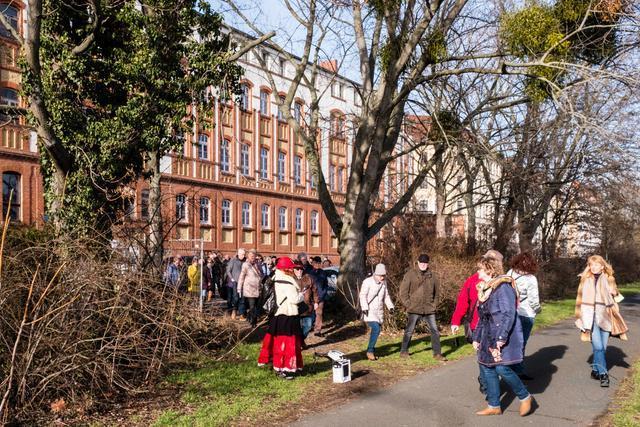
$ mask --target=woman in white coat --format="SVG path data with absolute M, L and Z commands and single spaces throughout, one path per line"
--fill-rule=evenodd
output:
M 384 317 L 384 304 L 389 310 L 393 310 L 394 306 L 389 295 L 386 283 L 386 269 L 384 264 L 377 264 L 373 275 L 363 281 L 359 295 L 359 299 L 360 305 L 365 321 L 371 330 L 367 352 L 367 358 L 370 360 L 378 360 L 374 352 L 376 343 L 379 336 Z

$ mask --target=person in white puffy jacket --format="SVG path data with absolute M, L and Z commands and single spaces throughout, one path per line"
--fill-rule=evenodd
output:
M 390 310 L 394 310 L 394 305 L 389 295 L 386 283 L 386 268 L 384 264 L 377 264 L 374 271 L 374 274 L 363 281 L 359 295 L 359 300 L 364 320 L 371 329 L 367 353 L 368 360 L 378 360 L 374 352 L 376 343 L 379 336 L 384 317 L 384 304 Z
M 518 293 L 518 301 L 517 314 L 521 322 L 523 334 L 523 357 L 525 352 L 525 348 L 533 327 L 536 315 L 541 311 L 539 295 L 538 282 L 535 274 L 538 269 L 538 264 L 534 256 L 529 252 L 524 252 L 515 256 L 511 262 L 512 268 L 506 273 L 515 280 Z M 528 380 L 533 379 L 524 373 L 524 363 L 519 363 L 513 367 L 514 371 L 518 374 L 521 379 Z

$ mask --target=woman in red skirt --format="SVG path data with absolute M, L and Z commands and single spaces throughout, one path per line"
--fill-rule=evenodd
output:
M 298 281 L 302 274 L 302 266 L 296 264 L 288 257 L 278 258 L 274 279 L 274 286 L 277 310 L 270 322 L 267 332 L 263 340 L 262 347 L 258 360 L 258 365 L 263 366 L 272 361 L 274 369 L 279 376 L 285 379 L 293 379 L 295 373 L 302 370 L 303 366 L 302 351 L 302 333 L 298 311 L 298 304 L 303 301 L 304 297 L 299 288 Z

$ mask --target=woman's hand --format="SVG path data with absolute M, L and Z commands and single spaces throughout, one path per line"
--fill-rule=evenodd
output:
M 457 333 L 459 329 L 459 325 L 451 325 L 451 330 L 452 334 L 456 334 Z
M 501 355 L 500 349 L 498 348 L 489 348 L 490 352 L 495 362 L 499 362 L 502 360 Z
M 474 341 L 473 340 L 472 345 L 475 351 L 478 351 L 480 347 L 480 343 L 476 341 Z

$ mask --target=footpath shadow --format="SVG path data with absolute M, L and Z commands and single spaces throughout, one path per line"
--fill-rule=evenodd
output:
M 614 346 L 608 346 L 606 352 L 607 369 L 609 370 L 615 367 L 630 368 L 631 366 L 626 360 L 627 354 L 619 348 Z M 588 367 L 591 367 L 593 363 L 593 353 L 587 358 Z M 585 366 L 585 372 L 587 367 Z
M 553 363 L 555 360 L 562 359 L 568 348 L 566 345 L 557 345 L 542 348 L 530 355 L 525 357 L 524 363 L 525 365 L 525 372 L 534 378 L 533 380 L 524 382 L 528 391 L 534 395 L 543 393 L 550 384 L 553 376 L 558 370 L 557 366 Z M 503 408 L 509 406 L 515 398 L 515 396 L 509 387 L 503 383 L 500 388 L 506 391 L 501 401 Z

